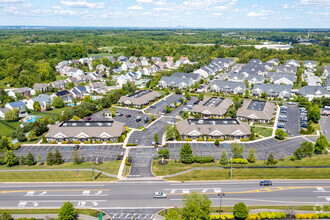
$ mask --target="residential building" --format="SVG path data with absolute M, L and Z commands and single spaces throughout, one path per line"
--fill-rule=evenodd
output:
M 236 82 L 220 80 L 214 80 L 211 85 L 210 87 L 210 91 L 215 92 L 219 92 L 237 94 L 243 94 L 245 91 L 246 87 L 244 82 Z
M 268 79 L 272 82 L 274 82 L 274 84 L 278 84 L 293 85 L 293 84 L 295 80 L 295 74 L 290 73 L 274 72 L 269 72 L 267 75 L 267 79 Z
M 232 100 L 230 99 L 225 98 L 221 97 L 210 97 L 212 98 L 205 99 L 202 101 L 197 105 L 195 105 L 192 111 L 195 113 L 202 113 L 200 114 L 204 117 L 221 117 L 225 116 L 226 112 L 227 112 L 228 108 L 234 104 Z
M 33 96 L 36 92 L 40 91 L 42 93 L 46 93 L 48 90 L 48 84 L 44 83 L 35 83 L 33 87 L 33 91 L 32 89 L 31 93 Z
M 251 74 L 245 79 L 249 82 L 250 86 L 252 84 L 263 83 L 265 79 L 264 75 L 252 74 Z
M 5 108 L 12 110 L 14 109 L 18 109 L 19 111 L 19 117 L 23 117 L 26 116 L 27 112 L 26 111 L 26 104 L 22 101 L 15 101 L 17 102 L 7 103 L 5 104 Z
M 57 81 L 51 82 L 50 85 L 54 88 L 60 89 L 64 89 L 65 87 L 65 82 L 63 80 L 59 80 Z
M 174 77 L 179 77 L 186 78 L 190 78 L 195 82 L 197 81 L 198 83 L 201 79 L 201 76 L 199 74 L 189 73 L 176 72 L 171 76 Z
M 303 66 L 306 68 L 310 68 L 311 69 L 316 67 L 317 66 L 316 61 L 306 60 L 305 59 Z
M 312 74 L 307 74 L 305 80 L 308 84 L 310 86 L 320 86 L 322 83 L 321 79 L 318 77 Z
M 266 63 L 270 63 L 274 65 L 275 66 L 279 65 L 279 59 L 273 59 L 266 61 Z
M 118 141 L 118 139 L 122 134 L 125 130 L 124 123 L 112 120 L 107 121 L 87 121 L 89 122 L 81 121 L 65 121 L 56 125 L 52 125 L 49 130 L 45 137 L 46 137 L 47 141 L 59 141 L 57 142 L 68 141 L 70 144 L 74 141 L 81 141 L 81 142 L 93 140 L 94 141 Z
M 298 60 L 296 60 L 290 59 L 292 60 L 287 60 L 286 63 L 287 65 L 296 66 L 294 67 L 299 67 L 300 65 Z
M 330 75 L 328 75 L 326 79 L 326 81 L 324 85 L 325 89 L 330 92 Z
M 330 75 L 329 72 L 330 74 L 330 65 L 326 65 L 325 67 L 324 65 L 324 70 L 323 75 L 326 76 Z
M 193 80 L 190 78 L 175 77 L 171 76 L 163 76 L 160 80 L 158 84 L 158 87 L 163 88 L 168 88 L 172 87 L 173 88 L 186 89 L 188 86 L 191 87 L 194 85 L 194 80 Z
M 73 100 L 73 96 L 71 92 L 67 90 L 63 90 L 59 91 L 51 95 L 52 100 L 54 97 L 58 97 L 62 98 L 64 102 L 69 103 L 67 102 L 72 102 Z
M 249 100 L 245 99 L 241 108 L 238 109 L 237 114 L 237 118 L 240 120 L 253 122 L 262 123 L 269 123 L 275 117 L 276 105 L 273 103 L 261 100 Z
M 285 64 L 278 66 L 274 66 L 273 70 L 275 70 L 275 72 L 290 73 L 294 73 L 294 75 L 297 71 L 297 67 L 296 66 L 286 65 Z
M 321 115 L 326 116 L 330 116 L 330 106 L 325 106 L 322 108 Z
M 228 81 L 239 82 L 244 82 L 247 76 L 246 74 L 240 72 L 240 73 L 233 72 L 235 73 L 231 73 L 228 78 Z
M 133 94 L 128 96 L 123 96 L 119 99 L 118 104 L 124 106 L 138 108 L 142 108 L 146 106 L 150 103 L 153 102 L 158 99 L 162 97 L 161 93 L 155 91 L 149 90 L 140 90 Z
M 224 139 L 228 139 L 230 138 L 234 140 L 245 138 L 249 138 L 251 132 L 248 123 L 235 119 L 186 119 L 177 122 L 177 128 L 180 135 L 182 139 L 189 138 L 196 140 L 200 138 Z
M 70 90 L 74 98 L 79 99 L 83 98 L 85 95 L 87 91 L 85 87 L 81 86 L 77 86 Z
M 252 93 L 255 96 L 259 96 L 263 93 L 266 92 L 268 97 L 272 98 L 275 97 L 285 98 L 284 99 L 290 98 L 292 85 L 287 85 L 269 84 L 255 84 L 253 88 Z
M 308 101 L 310 101 L 314 98 L 320 98 L 324 96 L 324 97 L 329 98 L 330 96 L 330 94 L 324 87 L 320 86 L 305 86 L 301 88 L 300 87 L 298 94 L 302 96 L 302 97 L 306 97 Z
M 34 102 L 38 102 L 40 105 L 41 109 L 47 108 L 46 107 L 47 104 L 51 104 L 51 97 L 45 94 L 41 94 L 39 95 L 38 96 L 27 101 L 27 105 L 26 103 L 27 108 L 32 110 L 34 109 L 33 106 Z
M 5 115 L 8 110 L 7 108 L 0 108 L 0 118 L 5 118 Z
M 93 82 L 88 85 L 86 87 L 87 92 L 90 93 L 96 92 L 99 93 L 105 93 L 107 90 L 105 84 L 104 84 L 100 82 Z
M 8 95 L 12 97 L 16 97 L 17 92 L 18 93 L 24 96 L 25 97 L 29 97 L 31 94 L 31 89 L 27 87 L 23 87 L 21 88 L 10 89 L 12 90 L 8 91 Z

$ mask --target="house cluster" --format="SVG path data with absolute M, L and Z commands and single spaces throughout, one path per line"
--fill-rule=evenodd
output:
M 162 97 L 161 93 L 155 91 L 149 90 L 140 90 L 131 95 L 127 96 L 123 96 L 118 100 L 118 104 L 122 106 L 138 108 L 142 108 L 157 100 Z
M 198 74 L 202 77 L 205 78 L 207 78 L 211 76 L 216 75 L 217 72 L 221 72 L 220 71 L 229 69 L 230 67 L 231 66 L 235 64 L 235 60 L 232 58 L 216 58 L 218 59 L 213 59 L 209 65 L 203 66 L 199 69 L 193 71 L 193 73 Z

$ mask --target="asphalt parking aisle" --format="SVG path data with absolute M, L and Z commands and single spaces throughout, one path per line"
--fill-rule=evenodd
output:
M 130 172 L 128 176 L 128 178 L 133 178 L 150 177 L 154 177 L 154 176 L 151 171 L 151 167 L 152 159 L 156 156 L 158 156 L 156 149 L 157 148 L 131 148 L 129 152 L 129 156 L 132 162 L 131 163 L 131 167 Z
M 149 219 L 153 219 L 158 212 L 162 210 L 160 209 L 110 209 L 106 210 L 101 210 L 107 213 L 113 220 L 134 219 L 145 219 L 145 220 Z
M 299 130 L 300 130 L 299 117 L 299 109 L 298 109 L 296 104 L 294 105 L 287 105 L 287 122 L 285 122 L 285 129 L 286 129 L 289 136 L 296 136 L 300 135 Z

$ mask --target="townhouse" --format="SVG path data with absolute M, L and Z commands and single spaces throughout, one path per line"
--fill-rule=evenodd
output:
M 269 98 L 272 98 L 276 97 L 283 98 L 285 99 L 290 98 L 292 85 L 287 85 L 269 84 L 255 84 L 253 88 L 252 93 L 255 96 L 259 96 L 263 93 L 265 92 Z
M 218 92 L 236 94 L 242 94 L 245 92 L 246 88 L 245 83 L 243 82 L 236 82 L 220 80 L 214 80 L 211 85 L 210 87 L 210 91 L 214 92 Z
M 245 99 L 241 108 L 238 109 L 237 114 L 237 118 L 240 120 L 252 122 L 263 123 L 268 123 L 274 119 L 276 110 L 276 105 L 273 103 L 261 100 L 247 100 Z
M 226 113 L 230 106 L 231 106 L 234 104 L 232 100 L 230 99 L 219 97 L 211 97 L 207 99 L 205 99 L 202 101 L 197 105 L 195 105 L 192 111 L 195 113 L 199 113 L 204 117 L 221 117 L 225 116 Z
M 132 107 L 137 108 L 142 108 L 146 106 L 150 103 L 162 97 L 161 93 L 155 91 L 149 90 L 140 90 L 133 94 L 128 96 L 123 96 L 119 99 L 118 104 L 122 106 Z
M 301 88 L 300 88 L 298 92 L 298 94 L 302 96 L 302 97 L 306 97 L 308 101 L 310 101 L 314 98 L 320 98 L 324 96 L 324 97 L 329 98 L 330 96 L 330 94 L 324 87 L 320 86 L 305 86 Z

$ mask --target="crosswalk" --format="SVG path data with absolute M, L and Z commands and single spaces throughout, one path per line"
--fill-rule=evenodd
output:
M 155 214 L 145 213 L 109 213 L 109 214 L 111 218 L 111 219 L 115 220 L 128 219 L 154 219 L 152 218 L 156 215 Z
M 188 188 L 183 188 L 179 189 L 164 189 L 164 190 L 168 195 L 175 194 L 189 194 L 193 192 L 202 193 L 219 193 L 221 192 L 221 188 Z

